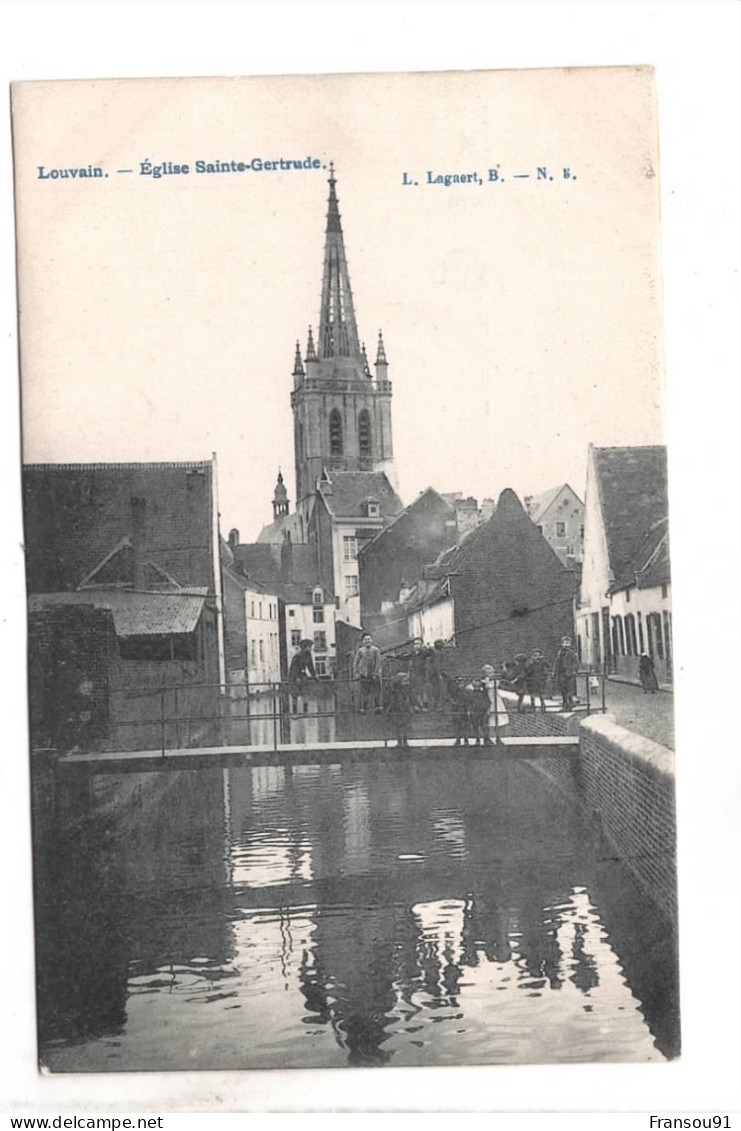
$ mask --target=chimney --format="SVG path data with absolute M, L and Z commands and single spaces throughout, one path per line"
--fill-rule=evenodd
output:
M 293 580 L 293 546 L 291 540 L 286 538 L 280 547 L 280 553 L 281 557 L 280 564 L 280 571 L 281 581 L 285 583 L 289 582 Z
M 232 528 L 229 532 L 228 539 L 228 543 L 229 547 L 233 550 L 239 545 L 240 539 L 239 530 L 236 528 Z

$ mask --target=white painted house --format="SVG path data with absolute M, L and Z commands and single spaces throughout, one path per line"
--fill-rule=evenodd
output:
M 586 486 L 584 557 L 580 593 L 576 609 L 577 644 L 581 660 L 590 667 L 637 679 L 639 655 L 645 651 L 653 658 L 659 682 L 671 682 L 673 658 L 666 452 L 663 446 L 624 448 L 589 448 Z

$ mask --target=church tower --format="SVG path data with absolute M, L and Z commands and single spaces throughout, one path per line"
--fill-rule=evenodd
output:
M 297 511 L 307 521 L 317 482 L 325 471 L 371 472 L 385 471 L 393 485 L 391 409 L 392 386 L 388 378 L 388 365 L 382 336 L 379 331 L 373 375 L 370 368 L 365 346 L 359 339 L 344 243 L 333 167 L 330 163 L 329 190 L 320 314 L 316 340 L 310 326 L 304 359 L 297 342 L 293 370 L 294 386 L 291 397 L 294 420 L 294 435 Z

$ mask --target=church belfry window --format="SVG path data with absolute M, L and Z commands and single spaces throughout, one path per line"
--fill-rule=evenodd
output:
M 372 454 L 372 437 L 370 417 L 367 409 L 362 409 L 359 415 L 358 422 L 358 427 L 359 449 L 361 457 L 370 458 Z
M 337 409 L 333 409 L 329 418 L 329 430 L 330 452 L 332 456 L 342 456 L 343 450 L 342 417 Z

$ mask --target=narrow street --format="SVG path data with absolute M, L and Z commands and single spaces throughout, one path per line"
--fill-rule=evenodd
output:
M 606 689 L 606 699 L 607 711 L 614 716 L 619 724 L 674 750 L 674 733 L 673 692 L 661 690 L 653 694 L 647 694 L 638 686 L 609 679 Z

